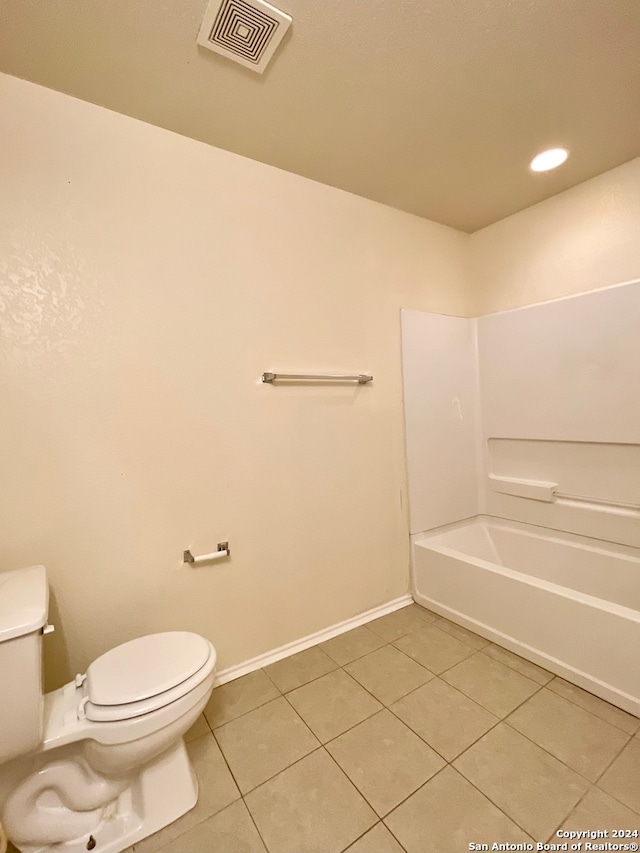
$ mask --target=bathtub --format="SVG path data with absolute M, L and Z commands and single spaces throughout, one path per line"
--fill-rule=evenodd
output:
M 418 603 L 456 622 L 635 715 L 640 717 L 640 549 L 624 546 L 518 522 L 482 516 L 412 536 L 413 597 Z

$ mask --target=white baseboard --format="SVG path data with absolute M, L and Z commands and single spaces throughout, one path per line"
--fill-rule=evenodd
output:
M 237 665 L 226 668 L 218 673 L 215 680 L 214 686 L 218 686 L 309 648 L 366 623 L 402 608 L 412 603 L 413 599 L 409 593 L 394 600 L 295 641 L 289 643 Z

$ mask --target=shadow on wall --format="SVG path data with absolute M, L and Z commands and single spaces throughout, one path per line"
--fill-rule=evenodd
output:
M 49 624 L 55 625 L 55 631 L 45 636 L 43 647 L 45 681 L 44 688 L 45 692 L 49 692 L 60 687 L 70 681 L 73 676 L 67 650 L 67 643 L 63 626 L 63 622 L 55 595 L 50 589 L 49 612 Z

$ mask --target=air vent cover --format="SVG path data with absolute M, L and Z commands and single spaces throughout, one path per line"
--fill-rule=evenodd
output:
M 262 0 L 211 0 L 207 10 L 197 38 L 198 44 L 237 62 L 259 73 L 263 72 L 291 23 L 291 17 Z

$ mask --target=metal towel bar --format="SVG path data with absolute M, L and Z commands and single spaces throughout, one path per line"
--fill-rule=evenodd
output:
M 373 376 L 366 374 L 349 375 L 339 374 L 287 374 L 268 372 L 263 372 L 262 377 L 262 383 L 272 383 L 279 380 L 309 381 L 354 381 L 360 384 L 367 384 L 373 380 Z

